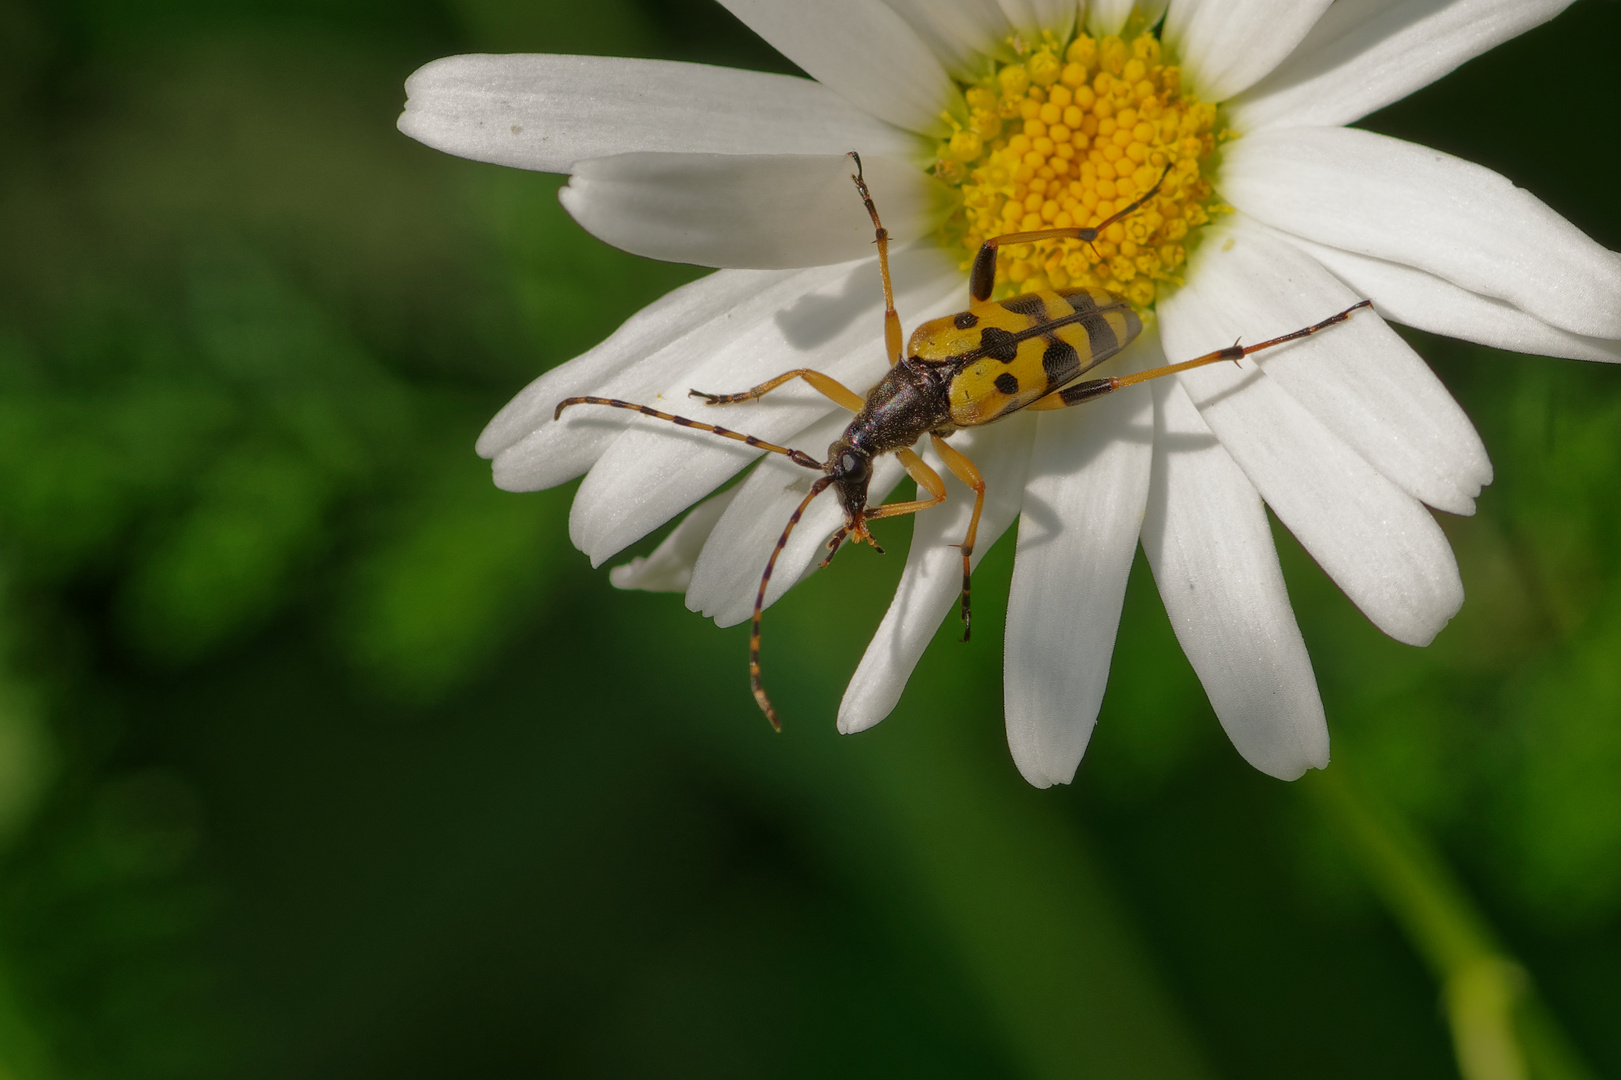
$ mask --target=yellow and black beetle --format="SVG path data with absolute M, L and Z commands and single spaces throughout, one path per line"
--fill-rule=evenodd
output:
M 1319 332 L 1372 303 L 1365 300 L 1312 326 L 1251 346 L 1234 345 L 1182 362 L 1126 376 L 1078 381 L 1079 377 L 1125 348 L 1141 331 L 1141 320 L 1126 299 L 1097 288 L 1043 289 L 991 303 L 998 246 L 1058 238 L 1093 242 L 1103 230 L 1137 212 L 1157 194 L 1166 174 L 1142 197 L 1097 225 L 1008 234 L 985 240 L 970 273 L 970 307 L 961 313 L 920 324 L 902 353 L 902 328 L 894 306 L 888 259 L 888 237 L 863 178 L 859 155 L 853 152 L 855 184 L 874 225 L 885 305 L 885 345 L 891 369 L 863 398 L 826 374 L 797 368 L 739 394 L 689 393 L 715 406 L 754 400 L 794 379 L 802 379 L 831 400 L 857 414 L 829 448 L 826 460 L 725 428 L 616 399 L 588 396 L 566 398 L 557 405 L 554 418 L 572 404 L 594 404 L 620 408 L 746 443 L 822 473 L 790 517 L 763 570 L 753 610 L 749 666 L 753 695 L 774 727 L 781 727 L 762 685 L 759 655 L 761 614 L 768 584 L 779 556 L 810 503 L 828 487 L 836 488 L 846 519 L 830 540 L 827 561 L 845 540 L 876 545 L 866 526 L 872 520 L 914 513 L 937 505 L 947 497 L 943 479 L 910 448 L 926 434 L 947 468 L 975 492 L 975 504 L 961 549 L 963 564 L 961 611 L 966 642 L 970 625 L 970 559 L 984 502 L 985 483 L 972 462 L 944 440 L 957 430 L 991 423 L 1018 411 L 1065 408 L 1141 382 L 1249 354 Z M 874 458 L 894 452 L 928 498 L 869 507 L 866 503 Z

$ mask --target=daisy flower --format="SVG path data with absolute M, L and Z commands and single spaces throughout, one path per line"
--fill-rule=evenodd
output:
M 1038 787 L 1072 780 L 1096 722 L 1135 546 L 1142 544 L 1178 638 L 1236 750 L 1261 771 L 1288 779 L 1329 761 L 1325 715 L 1263 509 L 1268 506 L 1363 613 L 1391 638 L 1424 646 L 1460 607 L 1464 595 L 1453 554 L 1429 508 L 1468 515 L 1492 468 L 1472 425 L 1436 377 L 1384 320 L 1519 352 L 1608 361 L 1621 357 L 1621 259 L 1493 171 L 1418 145 L 1345 126 L 1559 13 L 1567 0 L 1095 0 L 722 0 L 813 80 L 682 63 L 573 56 L 454 56 L 412 75 L 400 130 L 437 149 L 486 162 L 570 174 L 560 199 L 578 223 L 605 241 L 644 256 L 721 268 L 641 311 L 598 347 L 536 380 L 494 419 L 477 444 L 502 488 L 534 491 L 584 475 L 570 517 L 571 538 L 597 565 L 696 503 L 656 551 L 612 572 L 617 586 L 685 590 L 688 605 L 727 626 L 748 619 L 761 569 L 810 477 L 774 455 L 716 495 L 758 456 L 751 448 L 615 410 L 579 408 L 552 420 L 561 398 L 591 394 L 651 404 L 819 454 L 850 416 L 797 383 L 755 404 L 705 408 L 687 390 L 740 391 L 791 368 L 813 367 L 862 392 L 884 374 L 882 303 L 869 219 L 851 189 L 846 151 L 857 150 L 892 239 L 896 305 L 908 327 L 967 307 L 966 271 L 980 242 L 999 233 L 1095 224 L 1166 180 L 1149 204 L 1089 245 L 1062 239 L 1004 250 L 997 294 L 1086 284 L 1129 298 L 1146 327 L 1113 370 L 1138 370 L 1293 331 L 1369 297 L 1376 307 L 1306 341 L 1134 387 L 1075 409 L 1024 414 L 952 436 L 989 485 L 977 556 L 1017 521 L 1017 551 L 1006 624 L 1005 705 L 1008 741 L 1020 772 Z M 961 541 L 973 500 L 951 479 L 952 499 L 919 515 L 899 588 L 844 696 L 838 728 L 858 732 L 884 719 L 959 591 Z M 768 602 L 812 569 L 842 516 L 834 498 L 813 504 L 778 564 Z M 879 459 L 871 496 L 878 503 L 904 475 L 893 456 Z

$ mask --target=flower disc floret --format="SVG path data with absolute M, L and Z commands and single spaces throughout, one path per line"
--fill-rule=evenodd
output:
M 964 92 L 968 120 L 952 119 L 953 133 L 940 143 L 934 174 L 961 191 L 961 209 L 946 225 L 947 240 L 964 250 L 964 269 L 984 239 L 1002 234 L 1097 224 L 1142 196 L 1165 173 L 1160 191 L 1140 211 L 1106 229 L 1094 243 L 1065 239 L 1002 248 L 998 296 L 1051 287 L 1096 286 L 1124 296 L 1142 310 L 1154 303 L 1158 282 L 1179 283 L 1190 231 L 1206 223 L 1215 207 L 1203 167 L 1216 144 L 1216 108 L 1181 93 L 1180 68 L 1164 62 L 1160 41 L 1149 33 L 1126 40 L 1082 34 L 1065 44 L 1052 39 L 1032 47 L 1015 38 L 1008 41 L 1016 61 L 997 64 Z

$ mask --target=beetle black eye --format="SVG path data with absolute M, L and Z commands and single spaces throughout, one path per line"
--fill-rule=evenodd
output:
M 845 475 L 858 475 L 866 471 L 866 463 L 865 459 L 851 452 L 847 451 L 841 455 L 839 464 L 840 472 Z

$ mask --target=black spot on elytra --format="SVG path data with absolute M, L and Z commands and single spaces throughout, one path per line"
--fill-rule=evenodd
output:
M 1056 337 L 1051 337 L 1042 359 L 1043 367 L 1049 387 L 1062 385 L 1076 376 L 1080 370 L 1080 360 L 1077 350 L 1070 344 Z
M 1012 333 L 999 327 L 987 327 L 981 333 L 979 345 L 981 353 L 990 358 L 1009 364 L 1016 358 L 1018 349 L 1018 338 Z
M 1081 324 L 1087 332 L 1091 351 L 1094 356 L 1109 356 L 1118 351 L 1123 345 L 1114 329 L 1102 314 L 1092 314 L 1081 320 Z
M 1036 295 L 1025 295 L 1008 299 L 1002 302 L 1003 307 L 1009 311 L 1022 316 L 1044 320 L 1047 318 L 1046 306 L 1042 298 Z
M 1077 288 L 1063 291 L 1060 294 L 1065 300 L 1074 312 L 1090 312 L 1097 310 L 1097 304 L 1088 291 L 1084 289 Z
M 1012 373 L 1002 373 L 994 381 L 994 387 L 1003 394 L 1011 396 L 1017 393 L 1019 388 L 1018 380 Z
M 974 327 L 979 321 L 978 316 L 971 312 L 964 311 L 958 314 L 954 317 L 953 322 L 957 329 L 964 330 Z

